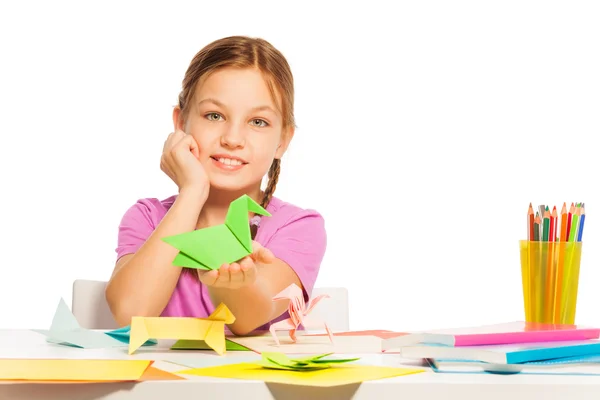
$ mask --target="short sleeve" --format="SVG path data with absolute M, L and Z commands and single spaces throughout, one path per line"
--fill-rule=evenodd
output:
M 314 211 L 309 210 L 300 212 L 278 229 L 265 246 L 279 259 L 286 262 L 295 272 L 303 285 L 305 301 L 308 301 L 314 287 L 326 249 L 327 239 L 324 219 L 320 214 Z
M 139 200 L 126 211 L 122 218 L 118 228 L 118 241 L 116 251 L 118 259 L 127 254 L 135 253 L 145 242 L 155 229 L 160 212 L 160 202 L 153 201 L 150 199 Z

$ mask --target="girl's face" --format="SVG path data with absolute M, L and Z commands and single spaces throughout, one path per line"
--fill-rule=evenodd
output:
M 274 158 L 280 158 L 285 151 L 293 134 L 292 130 L 284 134 L 282 127 L 282 117 L 259 70 L 226 68 L 214 72 L 198 84 L 189 109 L 183 130 L 194 137 L 199 146 L 200 161 L 208 176 L 212 187 L 223 190 L 238 190 L 251 189 L 261 183 L 263 177 L 267 172 Z

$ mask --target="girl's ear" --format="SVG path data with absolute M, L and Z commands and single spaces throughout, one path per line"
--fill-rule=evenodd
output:
M 288 147 L 294 135 L 295 131 L 294 127 L 291 127 L 283 131 L 280 142 L 276 151 L 275 156 L 274 158 L 279 159 L 281 159 Z
M 173 111 L 173 118 L 174 130 L 180 130 L 185 132 L 184 127 L 184 122 L 182 117 L 182 113 L 181 109 L 177 106 L 176 106 Z

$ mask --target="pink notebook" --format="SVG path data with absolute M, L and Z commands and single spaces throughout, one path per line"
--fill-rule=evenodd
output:
M 525 343 L 587 340 L 600 338 L 600 328 L 583 327 L 575 325 L 560 325 L 519 322 L 506 323 L 473 327 L 449 329 L 424 332 L 416 332 L 409 335 L 384 339 L 382 345 L 383 351 L 388 351 L 398 349 L 402 347 L 419 343 L 430 343 L 456 347 L 465 346 L 512 344 Z

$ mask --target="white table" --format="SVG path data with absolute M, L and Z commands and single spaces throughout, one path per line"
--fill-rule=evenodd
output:
M 81 384 L 0 384 L 0 400 L 34 399 L 54 399 L 59 400 L 82 399 L 91 400 L 104 399 L 111 400 L 132 399 L 155 400 L 240 399 L 249 400 L 256 399 L 307 400 L 330 399 L 459 399 L 463 400 L 474 399 L 559 399 L 600 398 L 600 376 L 504 375 L 482 374 L 441 374 L 428 370 L 422 373 L 332 388 L 320 388 L 302 387 L 253 381 L 196 377 L 185 376 L 189 380 Z M 44 336 L 29 330 L 0 330 L 0 358 L 129 358 L 157 360 L 153 366 L 171 372 L 188 368 L 165 360 L 188 359 L 192 357 L 215 357 L 213 352 L 197 351 L 168 351 L 169 342 L 159 342 L 158 346 L 146 347 L 130 356 L 125 349 L 80 349 L 46 343 Z M 380 365 L 414 367 L 415 363 L 395 355 L 359 354 L 361 361 Z M 252 356 L 246 352 L 229 352 L 224 357 Z

